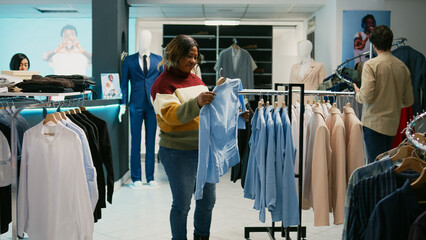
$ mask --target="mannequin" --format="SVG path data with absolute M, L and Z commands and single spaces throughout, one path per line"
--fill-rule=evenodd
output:
M 290 83 L 303 83 L 305 86 L 305 90 L 316 90 L 320 84 L 326 77 L 326 72 L 324 64 L 315 61 L 311 58 L 312 44 L 309 40 L 301 40 L 298 45 L 298 53 L 300 61 L 292 67 L 290 75 Z M 305 96 L 305 103 L 309 100 L 313 100 L 314 97 L 310 96 Z M 298 100 L 300 96 L 294 95 L 295 99 Z
M 154 175 L 155 153 L 155 139 L 157 126 L 156 117 L 151 101 L 150 96 L 151 87 L 155 80 L 162 72 L 163 68 L 158 69 L 157 64 L 162 61 L 162 57 L 150 51 L 152 36 L 151 32 L 147 30 L 143 30 L 139 36 L 139 51 L 125 58 L 122 69 L 121 86 L 123 97 L 119 117 L 124 113 L 128 103 L 130 114 L 131 140 L 131 158 L 130 162 L 131 174 L 131 178 L 133 182 L 132 188 L 139 189 L 143 187 L 141 180 L 141 132 L 142 124 L 145 120 L 145 143 L 146 147 L 145 168 L 147 186 L 155 186 Z M 131 84 L 131 92 L 128 92 L 129 86 L 129 79 Z M 130 102 L 127 101 L 130 94 Z

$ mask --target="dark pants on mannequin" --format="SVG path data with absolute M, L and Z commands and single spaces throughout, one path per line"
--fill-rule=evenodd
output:
M 379 133 L 371 129 L 364 126 L 363 128 L 364 140 L 368 157 L 368 163 L 370 163 L 374 162 L 376 157 L 380 154 L 385 152 L 391 149 L 394 136 L 390 136 Z
M 131 136 L 131 178 L 133 182 L 137 181 L 141 181 L 141 136 L 142 124 L 145 120 L 145 144 L 146 148 L 145 163 L 145 170 L 146 178 L 147 182 L 154 180 L 155 149 L 155 141 L 157 125 L 156 116 L 154 109 L 151 105 L 147 106 L 136 106 L 130 105 L 130 114 Z

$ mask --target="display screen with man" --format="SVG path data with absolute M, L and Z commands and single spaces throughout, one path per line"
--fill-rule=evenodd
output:
M 83 49 L 79 42 L 77 38 L 78 35 L 77 30 L 74 26 L 70 25 L 65 25 L 62 29 L 60 34 L 62 38 L 56 49 L 50 51 L 45 53 L 42 60 L 48 61 L 50 66 L 54 69 L 54 74 L 61 75 L 68 75 L 75 74 L 86 75 L 87 67 L 91 64 L 91 60 L 92 54 Z

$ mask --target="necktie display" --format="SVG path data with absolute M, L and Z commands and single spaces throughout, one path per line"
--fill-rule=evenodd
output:
M 148 72 L 147 62 L 146 57 L 147 59 L 147 55 L 143 55 L 143 71 L 146 76 Z

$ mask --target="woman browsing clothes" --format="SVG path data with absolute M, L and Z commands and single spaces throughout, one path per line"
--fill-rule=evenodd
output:
M 163 59 L 158 66 L 164 65 L 165 70 L 155 81 L 151 90 L 151 98 L 157 118 L 157 122 L 160 129 L 160 143 L 159 156 L 169 181 L 173 200 L 170 213 L 170 223 L 173 240 L 187 239 L 187 217 L 195 187 L 198 161 L 198 143 L 199 115 L 201 107 L 212 102 L 216 94 L 210 91 L 200 78 L 190 72 L 199 61 L 199 46 L 194 39 L 186 35 L 178 35 L 165 47 Z M 216 200 L 215 184 L 206 183 L 202 199 L 196 201 L 194 216 L 194 240 L 209 239 L 212 216 L 212 211 Z

